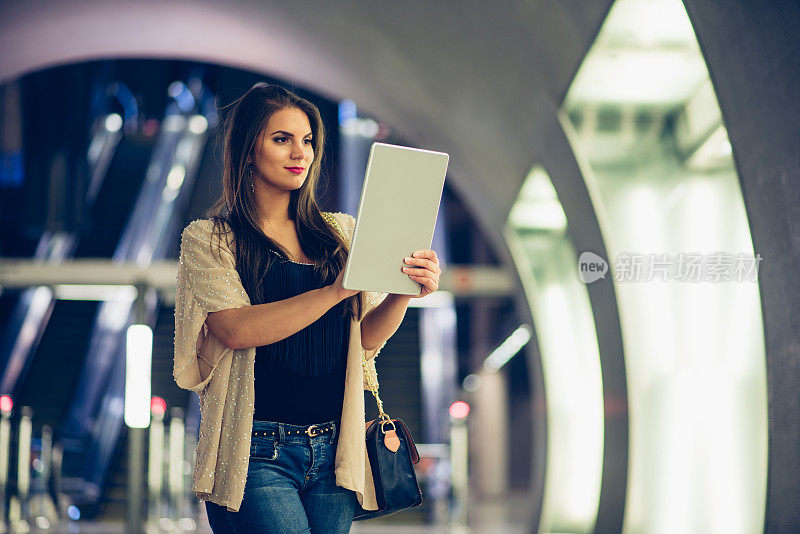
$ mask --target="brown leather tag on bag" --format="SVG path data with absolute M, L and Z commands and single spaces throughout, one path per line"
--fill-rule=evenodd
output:
M 400 445 L 400 441 L 395 430 L 390 430 L 385 433 L 384 439 L 384 443 L 387 449 L 394 453 L 398 450 Z

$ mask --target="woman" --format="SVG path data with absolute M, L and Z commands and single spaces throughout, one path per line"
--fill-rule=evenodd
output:
M 174 373 L 177 384 L 201 395 L 201 423 L 193 490 L 205 503 L 210 525 L 215 533 L 291 532 L 348 533 L 356 507 L 377 508 L 364 441 L 364 412 L 362 382 L 362 352 L 368 363 L 364 370 L 374 372 L 374 356 L 402 322 L 410 298 L 419 298 L 437 290 L 440 271 L 436 254 L 431 250 L 416 251 L 411 258 L 400 259 L 403 271 L 422 286 L 420 295 L 366 295 L 342 288 L 342 274 L 355 220 L 350 215 L 321 213 L 314 198 L 324 149 L 324 128 L 316 106 L 277 85 L 257 84 L 235 102 L 224 131 L 223 196 L 209 211 L 210 220 L 195 220 L 183 231 L 176 298 L 176 341 Z

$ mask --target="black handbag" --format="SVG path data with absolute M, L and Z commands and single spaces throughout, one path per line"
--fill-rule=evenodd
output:
M 369 388 L 376 400 L 380 418 L 367 423 L 366 436 L 366 448 L 372 471 L 378 506 L 378 510 L 365 510 L 358 504 L 354 516 L 354 521 L 376 518 L 414 507 L 422 504 L 422 493 L 418 484 L 413 465 L 419 461 L 419 455 L 412 437 L 405 424 L 399 419 L 392 419 L 383 410 L 383 405 L 378 393 L 378 388 L 365 368 L 365 374 Z M 367 363 L 362 359 L 362 365 Z

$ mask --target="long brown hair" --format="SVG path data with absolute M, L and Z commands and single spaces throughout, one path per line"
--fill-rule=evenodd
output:
M 214 222 L 214 232 L 219 236 L 232 232 L 235 239 L 227 241 L 234 253 L 237 270 L 253 305 L 265 302 L 266 295 L 262 294 L 262 278 L 277 259 L 271 251 L 290 257 L 284 247 L 264 234 L 259 224 L 256 198 L 249 185 L 246 174 L 246 162 L 249 156 L 255 162 L 254 151 L 257 138 L 266 126 L 272 114 L 282 109 L 297 108 L 305 112 L 311 125 L 314 157 L 306 179 L 300 189 L 290 191 L 289 216 L 294 222 L 302 249 L 314 263 L 314 269 L 321 273 L 325 284 L 332 284 L 345 264 L 349 250 L 348 245 L 335 229 L 323 217 L 316 201 L 316 190 L 320 176 L 325 144 L 325 131 L 319 110 L 315 105 L 281 86 L 262 82 L 254 85 L 241 97 L 229 105 L 233 107 L 224 119 L 222 134 L 223 148 L 222 195 L 204 214 Z M 363 303 L 359 293 L 347 299 L 350 305 L 345 306 L 345 314 L 360 320 L 363 309 Z

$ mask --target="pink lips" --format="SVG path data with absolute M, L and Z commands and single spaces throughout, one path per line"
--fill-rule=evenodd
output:
M 299 174 L 303 172 L 304 170 L 304 168 L 300 167 L 284 167 L 288 170 L 296 174 Z

